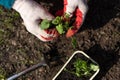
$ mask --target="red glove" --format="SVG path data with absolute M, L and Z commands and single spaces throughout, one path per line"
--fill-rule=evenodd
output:
M 59 34 L 55 28 L 51 29 L 44 30 L 48 35 L 49 33 L 49 37 L 45 37 L 40 35 L 41 39 L 43 39 L 43 41 L 51 41 L 55 38 L 59 36 Z
M 85 0 L 73 0 L 75 1 L 71 0 L 64 0 L 64 10 L 60 11 L 57 12 L 56 15 L 60 15 L 66 13 L 70 15 L 71 18 L 74 14 L 76 17 L 76 19 L 73 25 L 74 27 L 73 28 L 68 30 L 66 34 L 66 37 L 70 37 L 74 35 L 79 29 L 81 26 L 83 22 L 88 9 L 87 5 Z

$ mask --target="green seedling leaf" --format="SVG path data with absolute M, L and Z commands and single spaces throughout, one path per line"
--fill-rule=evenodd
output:
M 90 64 L 89 65 L 88 61 L 82 60 L 81 58 L 77 58 L 75 61 L 74 63 L 73 61 L 73 69 L 71 70 L 66 69 L 64 70 L 70 73 L 74 74 L 78 77 L 89 76 L 92 74 L 91 71 L 96 71 L 99 67 L 96 65 L 92 63 Z
M 59 33 L 59 34 L 63 34 L 67 31 L 68 31 L 69 28 L 71 28 L 69 24 L 70 24 L 69 21 L 63 19 L 65 18 L 62 16 L 57 16 L 56 18 L 51 21 L 46 20 L 46 19 L 41 22 L 40 27 L 40 28 L 44 30 L 45 29 L 51 28 L 49 27 L 52 26 L 56 26 L 56 28 Z M 69 18 L 70 15 L 66 13 L 64 15 L 66 19 Z M 74 42 L 74 44 L 75 44 L 75 43 Z
M 64 16 L 66 19 L 70 18 L 70 15 L 66 13 L 65 12 Z
M 65 33 L 64 29 L 62 24 L 60 24 L 56 26 L 56 28 L 59 34 L 61 34 Z
M 59 16 L 57 16 L 53 21 L 52 19 L 52 24 L 57 25 L 61 23 L 62 22 L 62 18 Z
M 90 69 L 94 71 L 97 71 L 99 68 L 100 67 L 94 64 L 90 64 Z
M 45 19 L 41 22 L 40 27 L 40 28 L 44 30 L 44 29 L 48 29 L 49 28 L 51 23 L 49 23 L 51 22 Z
M 71 37 L 72 41 L 71 40 L 73 48 L 76 48 L 77 46 L 77 41 L 75 37 Z
M 6 73 L 4 69 L 0 67 L 0 80 L 6 80 L 5 77 Z
M 75 72 L 78 77 L 79 77 L 84 74 L 85 74 L 84 70 L 85 71 L 87 67 L 86 65 L 87 63 L 79 58 L 73 63 L 76 71 Z M 82 74 L 80 73 L 83 72 Z
M 5 80 L 5 76 L 1 75 L 0 76 L 0 80 Z
M 67 21 L 65 22 L 64 23 L 64 27 L 66 31 L 70 28 L 69 26 L 69 22 Z

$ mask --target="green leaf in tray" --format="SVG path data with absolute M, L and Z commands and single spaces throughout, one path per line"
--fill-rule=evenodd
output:
M 97 71 L 99 68 L 99 66 L 94 64 L 90 64 L 90 69 L 94 71 Z

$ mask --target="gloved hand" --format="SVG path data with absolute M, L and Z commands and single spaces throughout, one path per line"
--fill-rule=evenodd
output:
M 24 26 L 25 25 L 27 30 L 34 35 L 40 39 L 40 40 L 45 41 L 50 41 L 54 39 L 54 38 L 58 36 L 58 31 L 57 33 L 56 29 L 54 29 L 42 30 L 39 25 L 41 19 L 45 19 L 52 20 L 54 17 L 46 10 L 40 5 L 36 2 L 33 0 L 15 0 L 15 3 L 14 3 L 12 8 L 18 12 L 19 12 L 24 22 Z
M 76 19 L 73 25 L 74 27 L 68 30 L 66 34 L 66 37 L 71 37 L 72 36 L 78 31 L 82 24 L 85 18 L 85 16 L 87 12 L 88 8 L 86 0 L 73 0 L 75 1 L 71 0 L 64 0 L 64 13 L 66 13 L 70 15 L 71 16 L 75 15 L 76 17 Z

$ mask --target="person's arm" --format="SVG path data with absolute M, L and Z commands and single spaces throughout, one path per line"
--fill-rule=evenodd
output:
M 15 1 L 16 0 L 0 0 L 0 5 L 1 5 L 8 9 L 11 9 Z

